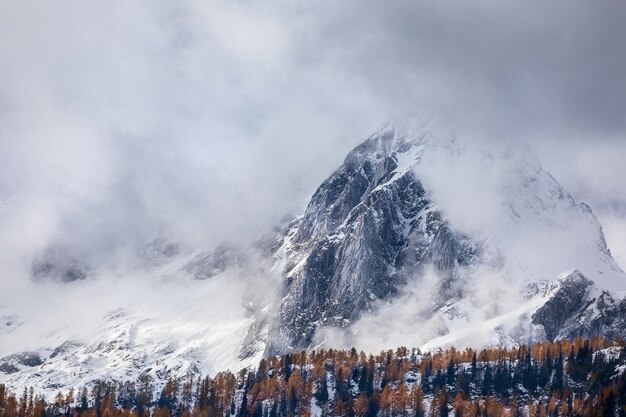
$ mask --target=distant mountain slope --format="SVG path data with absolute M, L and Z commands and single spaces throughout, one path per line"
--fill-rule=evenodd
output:
M 22 395 L 0 384 L 0 416 L 40 417 L 44 415 L 123 416 L 198 416 L 267 417 L 310 416 L 402 417 L 449 416 L 469 417 L 570 416 L 590 417 L 623 415 L 626 405 L 626 350 L 622 344 L 595 338 L 591 340 L 568 340 L 509 349 L 496 348 L 477 351 L 470 349 L 452 349 L 430 353 L 400 347 L 368 355 L 354 350 L 329 349 L 270 357 L 259 362 L 257 368 L 179 380 L 171 378 L 157 392 L 145 378 L 120 382 L 99 381 L 90 390 L 62 391 L 52 399 L 41 398 L 38 393 Z

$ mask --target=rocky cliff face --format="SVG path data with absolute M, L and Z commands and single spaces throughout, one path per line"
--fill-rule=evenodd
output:
M 560 334 L 567 322 L 572 320 L 581 309 L 585 307 L 589 300 L 589 290 L 593 286 L 593 282 L 584 277 L 579 271 L 574 271 L 555 284 L 548 291 L 550 295 L 549 299 L 532 315 L 533 323 L 543 326 L 548 339 L 553 340 Z
M 302 218 L 298 221 L 292 234 L 286 237 L 281 249 L 285 264 L 286 295 L 270 333 L 269 352 L 304 348 L 309 347 L 316 329 L 325 326 L 347 326 L 363 312 L 371 310 L 374 303 L 394 296 L 410 274 L 415 274 L 426 265 L 433 265 L 444 278 L 440 284 L 441 303 L 452 296 L 450 283 L 455 279 L 458 268 L 469 265 L 477 258 L 475 245 L 469 238 L 450 229 L 447 223 L 429 199 L 422 185 L 410 167 L 418 159 L 423 147 L 423 138 L 419 136 L 409 138 L 396 136 L 392 129 L 378 132 L 352 151 L 341 166 L 315 192 Z
M 626 298 L 624 294 L 614 293 L 600 288 L 592 281 L 584 277 L 580 272 L 575 270 L 562 276 L 553 283 L 547 291 L 548 299 L 532 316 L 533 323 L 542 326 L 549 340 L 564 338 L 603 336 L 611 338 L 624 337 L 626 333 Z

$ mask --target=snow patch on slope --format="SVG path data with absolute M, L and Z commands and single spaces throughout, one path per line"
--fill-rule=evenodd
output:
M 563 271 L 576 268 L 603 288 L 613 291 L 626 290 L 626 279 L 608 251 L 600 225 L 588 206 L 583 203 L 577 203 L 541 165 L 532 152 L 517 145 L 494 143 L 488 145 L 473 144 L 444 137 L 431 140 L 419 163 L 414 165 L 414 170 L 435 203 L 453 229 L 464 233 L 478 241 L 485 242 L 486 249 L 499 254 L 505 267 L 505 275 L 523 286 L 532 281 L 552 279 Z
M 262 347 L 254 354 L 242 359 L 239 354 L 249 328 L 255 319 L 245 303 L 249 285 L 241 276 L 226 272 L 207 280 L 193 280 L 178 269 L 180 261 L 161 271 L 163 279 L 150 281 L 144 277 L 131 277 L 90 280 L 59 286 L 54 283 L 33 285 L 31 296 L 40 305 L 34 309 L 32 304 L 11 307 L 23 320 L 22 325 L 12 330 L 11 338 L 2 338 L 0 345 L 0 358 L 7 363 L 5 372 L 0 372 L 0 382 L 13 387 L 34 386 L 37 390 L 52 395 L 59 389 L 78 388 L 96 380 L 136 381 L 140 375 L 150 375 L 157 390 L 166 378 L 202 374 L 206 375 L 227 369 L 235 370 L 257 363 L 262 353 Z M 41 361 L 21 363 L 19 356 L 23 351 L 34 351 Z

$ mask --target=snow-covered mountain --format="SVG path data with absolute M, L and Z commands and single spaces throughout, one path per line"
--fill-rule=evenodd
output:
M 582 335 L 626 336 L 626 277 L 611 257 L 598 222 L 588 205 L 576 202 L 540 164 L 530 152 L 518 148 L 457 139 L 431 128 L 416 128 L 387 124 L 347 155 L 343 164 L 318 187 L 304 212 L 245 248 L 224 245 L 210 251 L 186 251 L 164 241 L 148 252 L 151 262 L 114 277 L 73 260 L 54 261 L 60 256 L 53 250 L 33 264 L 34 282 L 28 283 L 29 303 L 38 302 L 38 309 L 17 300 L 0 303 L 0 381 L 15 387 L 33 385 L 46 392 L 83 385 L 97 379 L 121 379 L 152 378 L 156 387 L 168 376 L 215 372 L 253 364 L 263 355 L 327 345 L 372 350 L 403 345 L 420 347 L 506 345 Z
M 433 346 L 450 339 L 458 343 L 511 343 L 578 334 L 620 333 L 611 319 L 592 319 L 592 312 L 585 313 L 586 325 L 575 326 L 570 323 L 550 324 L 550 314 L 544 309 L 533 315 L 548 299 L 548 285 L 565 271 L 577 269 L 577 274 L 605 291 L 606 305 L 597 309 L 603 314 L 618 310 L 617 301 L 623 299 L 626 279 L 610 255 L 599 224 L 588 206 L 576 202 L 528 151 L 459 141 L 428 129 L 403 128 L 386 125 L 349 154 L 342 165 L 319 187 L 302 217 L 294 221 L 279 250 L 287 283 L 286 294 L 270 332 L 269 352 L 292 350 L 322 343 L 376 347 L 383 341 L 391 346 L 404 344 Z M 578 281 L 580 300 L 567 311 L 567 320 L 597 302 L 598 289 L 592 291 L 586 281 Z M 481 337 L 455 337 L 458 331 L 470 329 Z M 559 289 L 573 280 L 561 278 Z

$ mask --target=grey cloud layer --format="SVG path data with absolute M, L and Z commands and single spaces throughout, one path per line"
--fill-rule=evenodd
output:
M 6 2 L 0 5 L 0 192 L 2 196 L 3 262 L 25 259 L 54 240 L 64 240 L 82 256 L 91 256 L 162 230 L 192 244 L 209 245 L 226 238 L 246 239 L 290 211 L 297 210 L 308 193 L 338 164 L 346 152 L 389 115 L 399 113 L 434 119 L 458 135 L 527 141 L 558 179 L 609 217 L 616 228 L 625 223 L 613 213 L 626 202 L 626 189 L 620 175 L 626 129 L 626 24 L 626 3 L 617 0 L 596 4 L 580 1 L 532 2 L 380 2 L 360 1 L 301 3 L 277 1 L 267 3 L 188 0 L 183 2 L 68 2 Z M 616 237 L 613 246 L 626 254 L 626 242 Z

